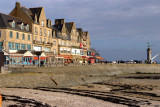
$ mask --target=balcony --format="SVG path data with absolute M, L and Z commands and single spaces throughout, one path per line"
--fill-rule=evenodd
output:
M 35 44 L 48 46 L 52 46 L 54 44 L 49 42 L 44 42 L 35 40 L 32 42 Z

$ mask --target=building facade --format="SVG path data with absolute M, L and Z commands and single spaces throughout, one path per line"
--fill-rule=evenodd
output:
M 13 16 L 18 17 L 22 19 L 26 22 L 28 22 L 30 27 L 28 28 L 32 31 L 33 39 L 33 44 L 32 46 L 33 50 L 37 51 L 41 51 L 50 52 L 55 55 L 57 54 L 58 49 L 57 40 L 53 34 L 52 29 L 52 21 L 50 19 L 46 19 L 46 15 L 45 14 L 44 9 L 43 7 L 31 8 L 28 9 L 28 8 L 21 6 L 19 2 L 16 2 L 16 4 L 15 8 L 11 11 L 10 15 Z
M 65 22 L 65 19 L 55 19 L 55 23 L 53 25 L 51 20 L 46 18 L 45 12 L 43 7 L 27 8 L 23 6 L 18 2 L 16 2 L 15 7 L 10 13 L 9 15 L 1 14 L 0 15 L 0 49 L 2 49 L 7 52 L 11 55 L 10 59 L 9 59 L 12 64 L 23 64 L 25 63 L 30 65 L 35 64 L 40 64 L 39 60 L 43 60 L 44 63 L 47 64 L 47 62 L 51 63 L 62 59 L 64 61 L 67 63 L 75 62 L 78 63 L 83 63 L 89 61 L 90 55 L 88 54 L 91 50 L 91 45 L 89 33 L 88 31 L 83 31 L 83 29 L 81 28 L 77 28 L 75 23 L 73 22 Z M 37 53 L 41 52 L 45 55 L 42 55 L 40 59 L 35 53 Z

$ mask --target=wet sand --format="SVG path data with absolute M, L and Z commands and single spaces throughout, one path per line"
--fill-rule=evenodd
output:
M 123 107 L 127 106 L 132 107 L 160 107 L 160 74 L 158 73 L 147 73 L 137 72 L 137 73 L 126 75 L 122 75 L 113 77 L 111 80 L 102 82 L 72 87 L 66 88 L 47 88 L 43 87 L 34 89 L 29 89 L 7 88 L 1 88 L 0 90 L 2 94 L 3 98 L 3 104 L 2 102 L 3 107 L 7 107 L 6 106 L 10 107 L 14 106 L 15 107 L 26 107 L 31 106 L 31 107 L 35 106 L 42 107 L 75 107 Z

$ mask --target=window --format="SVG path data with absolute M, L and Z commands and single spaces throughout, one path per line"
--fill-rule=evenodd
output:
M 59 45 L 61 45 L 61 40 L 57 41 L 59 42 Z
M 73 30 L 73 34 L 76 34 L 76 32 L 77 31 Z
M 8 43 L 9 49 L 14 49 L 14 43 L 10 42 Z
M 44 51 L 46 52 L 50 52 L 50 48 L 46 48 L 45 46 Z
M 64 45 L 64 41 L 62 39 L 62 45 Z
M 42 38 L 40 38 L 40 42 L 42 42 Z
M 31 45 L 27 45 L 27 50 L 31 51 L 29 50 L 31 50 Z
M 30 35 L 28 35 L 28 41 L 30 41 Z
M 64 53 L 67 53 L 67 49 L 65 47 L 64 49 Z
M 21 27 L 21 29 L 24 29 L 24 24 L 22 22 Z
M 50 39 L 48 39 L 49 44 L 50 43 Z
M 42 28 L 40 28 L 40 35 L 42 35 Z
M 44 28 L 44 20 L 42 20 L 42 25 Z
M 15 28 L 15 21 L 12 22 L 12 27 Z
M 21 44 L 21 49 L 24 50 L 26 49 L 26 45 L 25 44 Z
M 34 46 L 34 50 L 38 51 L 42 51 L 42 47 L 40 46 Z
M 13 36 L 13 32 L 11 30 L 10 32 L 10 38 L 14 37 Z
M 0 38 L 1 36 L 1 29 L 0 31 Z
M 60 48 L 60 52 L 63 53 L 63 48 Z
M 20 49 L 20 44 L 19 43 L 15 43 L 15 49 L 18 50 Z
M 55 56 L 56 54 L 56 49 L 53 49 L 53 52 Z
M 38 30 L 36 26 L 35 29 L 35 34 L 38 34 Z
M 46 38 L 44 38 L 44 42 L 46 43 Z
M 79 32 L 77 32 L 78 37 L 79 36 Z
M 46 28 L 44 31 L 44 36 L 46 36 Z
M 22 40 L 25 40 L 25 34 L 22 34 Z
M 68 49 L 68 53 L 70 53 L 70 49 Z
M 37 36 L 35 36 L 35 40 L 37 40 Z
M 16 39 L 19 39 L 19 33 L 17 31 L 16 35 Z
M 48 36 L 50 36 L 50 31 L 48 31 Z
M 53 46 L 56 46 L 56 41 L 53 41 Z
M 29 25 L 27 23 L 26 30 L 29 31 Z
M 3 44 L 4 43 L 0 42 L 0 49 L 3 49 Z

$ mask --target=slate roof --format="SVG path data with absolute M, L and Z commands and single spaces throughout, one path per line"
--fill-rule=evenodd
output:
M 42 7 L 38 7 L 36 8 L 29 8 L 29 9 L 33 16 L 35 16 L 36 13 L 37 17 L 38 21 L 42 10 Z M 33 18 L 35 17 L 31 18 L 34 20 Z
M 26 15 L 33 21 L 34 21 L 33 18 L 34 18 L 34 14 L 30 13 L 32 12 L 27 8 L 22 6 L 21 8 Z
M 81 28 L 77 28 L 78 33 L 79 31 L 79 36 L 82 36 L 83 38 L 83 29 Z
M 62 31 L 63 25 L 53 25 L 54 29 L 55 27 L 60 33 Z
M 0 14 L 0 28 L 9 28 L 17 30 L 29 32 L 30 31 L 28 31 L 25 29 L 22 30 L 18 25 L 19 24 L 24 23 L 23 20 L 19 19 L 19 18 L 8 15 L 1 13 Z M 12 27 L 11 24 L 8 24 L 13 21 L 14 19 L 15 24 L 15 28 Z
M 21 8 L 26 15 L 34 22 L 35 20 L 35 15 L 37 15 L 37 19 L 39 23 L 39 18 L 43 7 L 39 7 L 31 8 L 28 9 L 28 8 L 21 6 Z
M 71 33 L 74 22 L 67 22 L 65 23 L 66 29 L 67 29 L 69 34 Z

